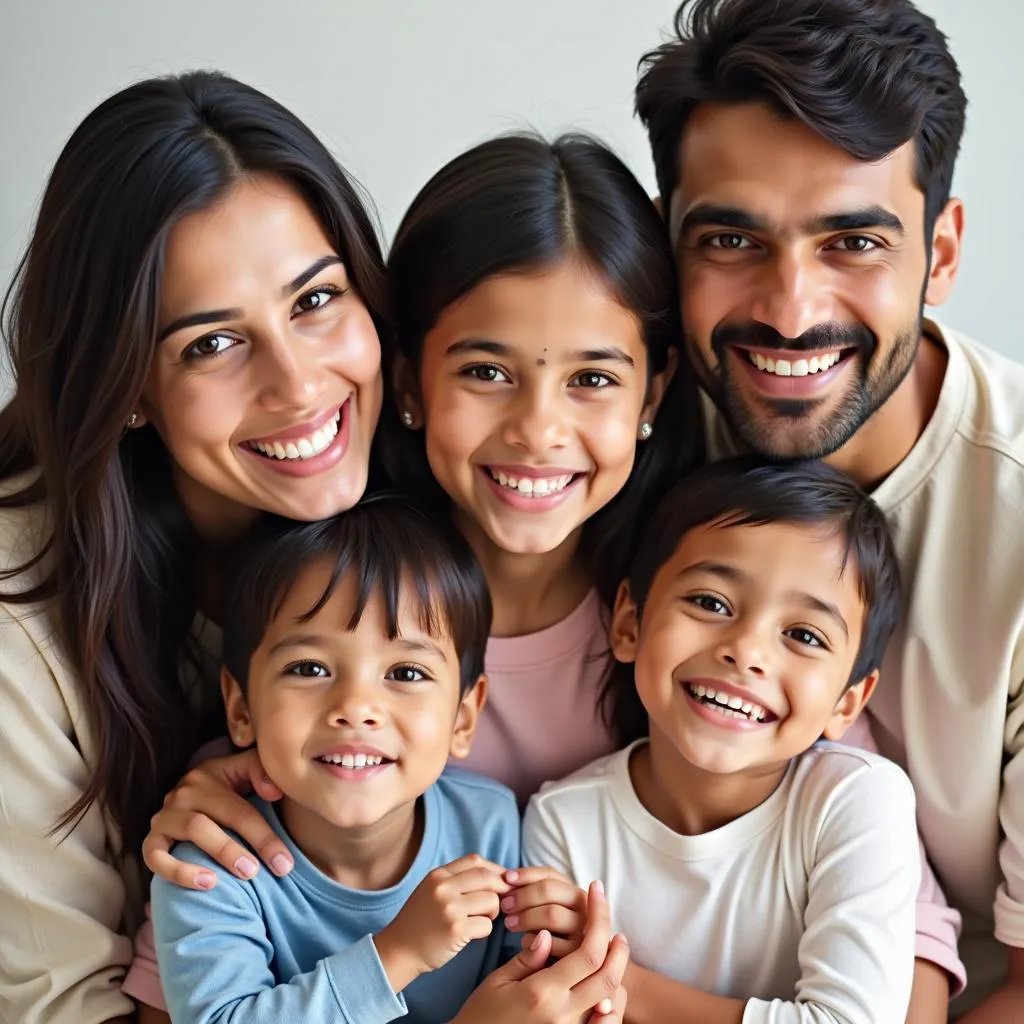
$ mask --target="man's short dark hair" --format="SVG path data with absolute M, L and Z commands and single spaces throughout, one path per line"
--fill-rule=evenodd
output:
M 678 181 L 680 142 L 688 119 L 699 104 L 764 103 L 781 116 L 802 121 L 831 144 L 864 161 L 876 161 L 913 139 L 916 143 L 916 181 L 925 196 L 925 225 L 929 241 L 935 220 L 949 199 L 956 159 L 964 127 L 966 102 L 958 67 L 933 19 L 905 0 L 684 0 L 674 18 L 675 38 L 644 55 L 636 95 L 636 109 L 650 136 L 658 183 L 668 216 L 669 199 Z
M 270 516 L 256 530 L 239 565 L 224 621 L 224 664 L 243 690 L 247 688 L 250 660 L 300 574 L 324 560 L 332 565 L 331 576 L 321 596 L 303 615 L 305 621 L 316 615 L 330 599 L 346 573 L 356 574 L 357 598 L 349 622 L 337 624 L 339 629 L 355 630 L 369 601 L 379 597 L 383 602 L 389 639 L 397 638 L 400 599 L 413 600 L 423 629 L 432 637 L 450 636 L 459 658 L 461 691 L 464 695 L 484 671 L 484 656 L 493 613 L 487 584 L 477 559 L 463 538 L 446 522 L 426 516 L 403 497 L 388 494 L 367 498 L 348 511 L 322 521 L 301 523 Z

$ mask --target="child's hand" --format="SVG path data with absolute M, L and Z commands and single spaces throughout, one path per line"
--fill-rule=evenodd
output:
M 580 946 L 586 921 L 587 894 L 559 873 L 548 867 L 528 867 L 504 872 L 504 878 L 515 887 L 501 901 L 501 908 L 505 915 L 505 925 L 510 932 L 523 933 L 523 948 L 528 949 L 539 931 L 546 930 L 551 933 L 553 940 L 552 956 L 561 958 L 575 951 Z
M 511 888 L 503 878 L 504 868 L 474 853 L 436 869 L 424 878 L 395 919 L 373 939 L 394 992 L 398 993 L 422 974 L 438 969 L 457 955 L 469 942 L 489 936 L 499 912 L 499 898 Z

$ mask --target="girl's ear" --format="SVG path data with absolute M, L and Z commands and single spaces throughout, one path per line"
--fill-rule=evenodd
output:
M 854 723 L 873 693 L 879 677 L 879 671 L 875 670 L 862 680 L 852 685 L 843 693 L 823 731 L 824 739 L 838 741 Z
M 466 758 L 470 753 L 472 742 L 481 712 L 486 703 L 488 681 L 486 675 L 481 675 L 476 682 L 461 699 L 450 744 L 450 756 L 460 759 Z
M 248 707 L 240 685 L 227 668 L 221 668 L 221 687 L 230 738 L 236 747 L 245 748 L 255 744 L 255 735 Z
M 402 424 L 411 429 L 418 429 L 423 426 L 422 404 L 417 376 L 413 365 L 403 354 L 398 353 L 394 360 L 391 383 Z
M 610 634 L 610 644 L 613 655 L 617 661 L 628 663 L 635 661 L 639 634 L 639 623 L 636 606 L 631 597 L 628 580 L 622 582 L 619 586 L 612 615 Z
M 660 372 L 652 375 L 644 406 L 641 412 L 641 424 L 653 424 L 659 408 L 670 383 L 673 378 L 678 366 L 678 349 L 669 347 L 665 368 Z

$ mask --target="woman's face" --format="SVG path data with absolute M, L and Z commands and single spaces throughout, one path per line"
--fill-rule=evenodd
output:
M 499 276 L 486 280 L 444 311 L 424 340 L 417 392 L 407 391 L 398 401 L 424 425 L 428 460 L 436 479 L 452 499 L 465 529 L 500 551 L 515 554 L 544 554 L 577 537 L 580 526 L 620 492 L 633 468 L 640 424 L 653 418 L 668 375 L 655 373 L 648 387 L 647 352 L 638 319 L 613 298 L 596 274 L 573 260 L 543 272 Z
M 169 235 L 162 282 L 157 343 L 136 426 L 152 423 L 171 454 L 176 485 L 193 523 L 207 536 L 230 534 L 247 523 L 258 509 L 307 522 L 327 517 L 355 505 L 365 489 L 371 440 L 378 420 L 382 394 L 379 339 L 369 313 L 332 244 L 301 197 L 281 179 L 257 176 L 240 182 L 220 203 L 180 220 Z

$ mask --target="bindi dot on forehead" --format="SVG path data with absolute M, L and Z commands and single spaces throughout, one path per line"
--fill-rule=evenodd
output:
M 538 358 L 536 361 L 536 365 L 539 367 L 545 366 L 547 361 L 543 358 Z

